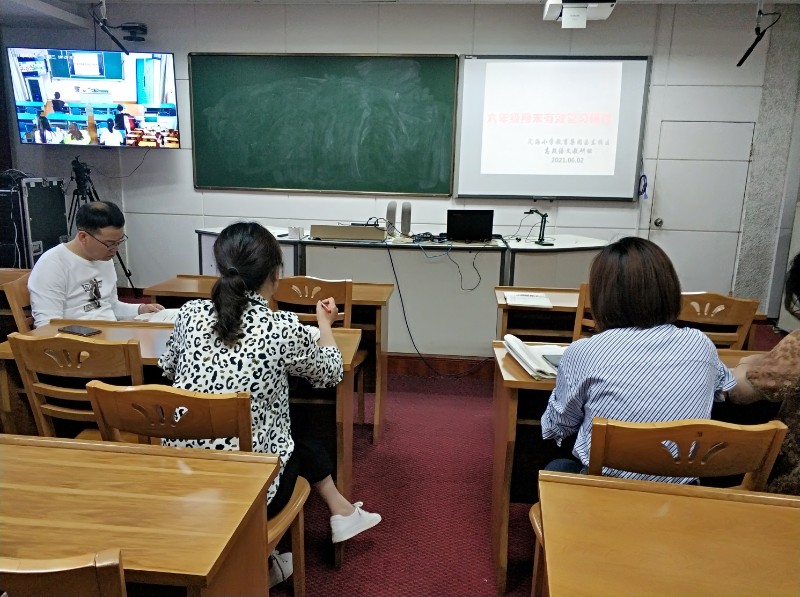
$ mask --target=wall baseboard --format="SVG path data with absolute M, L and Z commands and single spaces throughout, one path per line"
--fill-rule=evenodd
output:
M 492 380 L 494 373 L 494 357 L 470 357 L 450 355 L 424 355 L 424 360 L 440 374 L 448 376 L 459 376 L 463 374 L 464 379 L 483 380 Z M 428 377 L 438 377 L 417 354 L 389 353 L 388 358 L 388 374 L 409 375 Z

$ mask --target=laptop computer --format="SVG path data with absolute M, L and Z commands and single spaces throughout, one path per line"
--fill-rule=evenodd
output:
M 493 210 L 448 210 L 447 215 L 447 226 L 446 233 L 448 240 L 460 242 L 487 242 L 492 239 L 493 221 Z

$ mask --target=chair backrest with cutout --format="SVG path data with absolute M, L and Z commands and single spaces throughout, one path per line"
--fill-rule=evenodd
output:
M 97 418 L 103 440 L 118 441 L 120 431 L 139 435 L 141 443 L 149 443 L 150 438 L 190 440 L 238 437 L 240 451 L 252 451 L 252 436 L 249 392 L 218 394 L 201 393 L 162 385 L 151 384 L 132 387 L 116 386 L 98 381 L 87 383 L 87 391 Z
M 98 379 L 129 378 L 132 385 L 141 385 L 143 381 L 142 363 L 138 340 L 112 341 L 63 335 L 47 337 L 41 337 L 11 333 L 8 339 L 28 396 L 40 436 L 55 437 L 53 419 L 63 419 L 88 422 L 96 422 L 95 413 L 89 409 L 90 402 L 84 385 L 63 381 L 64 385 L 57 385 L 58 378 Z M 40 376 L 47 377 L 40 381 Z
M 742 299 L 711 292 L 687 292 L 682 294 L 682 305 L 677 324 L 702 330 L 719 347 L 742 350 L 759 305 L 756 299 Z
M 315 308 L 317 301 L 332 297 L 340 311 L 337 319 L 343 327 L 347 328 L 351 327 L 352 304 L 352 280 L 328 280 L 307 276 L 290 276 L 280 279 L 278 286 L 270 301 L 270 307 L 274 310 L 288 310 L 296 312 L 301 322 L 308 324 L 316 324 Z
M 5 294 L 18 331 L 21 332 L 29 332 L 33 327 L 33 318 L 30 313 L 30 295 L 27 284 L 30 275 L 29 271 L 13 281 L 5 283 L 2 288 Z
M 78 595 L 88 597 L 126 597 L 126 589 L 120 549 L 109 549 L 95 553 L 72 557 L 46 560 L 42 559 L 25 559 L 0 557 L 0 587 L 11 597 L 73 597 Z
M 756 491 L 763 491 L 787 430 L 787 426 L 778 420 L 759 425 L 738 425 L 709 420 L 696 419 L 654 423 L 631 423 L 600 418 L 593 418 L 588 474 L 599 475 L 604 467 L 643 474 L 674 477 L 716 477 L 745 474 L 741 488 Z

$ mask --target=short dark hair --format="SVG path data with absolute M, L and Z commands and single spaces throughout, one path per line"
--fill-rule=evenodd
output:
M 274 236 L 263 226 L 255 222 L 239 222 L 230 225 L 223 229 L 214 244 L 214 255 L 220 277 L 212 289 L 212 299 L 217 317 L 213 329 L 226 344 L 233 345 L 237 341 L 241 325 L 241 318 L 248 301 L 245 291 L 258 291 L 269 277 L 280 275 L 280 270 L 283 264 L 283 256 L 281 248 Z
M 785 286 L 784 305 L 787 311 L 800 319 L 800 252 L 794 256 L 788 271 Z
M 651 241 L 635 237 L 626 237 L 605 247 L 592 262 L 589 281 L 591 309 L 598 331 L 625 327 L 648 328 L 676 322 L 681 308 L 681 291 L 679 279 L 670 259 L 660 247 Z
M 90 233 L 94 233 L 105 227 L 122 228 L 125 224 L 124 215 L 116 204 L 104 201 L 91 201 L 82 205 L 78 210 L 75 217 L 76 227 L 80 230 Z
M 106 122 L 108 130 L 111 132 L 114 130 L 114 120 L 113 118 L 109 118 Z
M 60 92 L 56 91 L 54 94 L 54 98 L 56 99 L 60 99 Z

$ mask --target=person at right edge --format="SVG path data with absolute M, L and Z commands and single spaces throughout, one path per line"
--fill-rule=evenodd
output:
M 269 301 L 279 282 L 283 265 L 281 248 L 274 236 L 260 224 L 239 222 L 224 228 L 214 245 L 214 255 L 221 277 L 213 287 L 211 300 L 193 300 L 182 306 L 176 317 L 174 329 L 159 363 L 166 377 L 174 380 L 175 387 L 209 393 L 250 392 L 251 400 L 253 451 L 278 455 L 281 465 L 279 474 L 267 491 L 267 515 L 272 518 L 288 503 L 298 476 L 304 476 L 312 485 L 329 508 L 333 543 L 345 541 L 381 522 L 380 515 L 363 510 L 361 501 L 351 504 L 338 490 L 332 479 L 333 465 L 325 449 L 309 428 L 292 422 L 289 413 L 289 375 L 303 377 L 317 387 L 333 387 L 343 378 L 343 360 L 330 327 L 338 314 L 334 299 L 326 298 L 316 303 L 317 328 L 301 324 L 294 312 L 270 310 Z M 204 440 L 161 440 L 164 445 L 229 450 L 238 449 L 238 437 Z M 270 587 L 284 580 L 293 572 L 292 553 L 279 554 L 276 550 L 270 557 Z
M 776 417 L 788 426 L 788 431 L 767 483 L 766 491 L 777 493 L 800 495 L 800 328 L 785 336 L 768 354 L 744 357 L 733 371 L 738 384 L 727 394 L 731 403 L 745 404 L 763 400 L 782 402 Z M 796 318 L 800 319 L 800 252 L 793 259 L 786 278 L 784 300 L 785 309 Z

